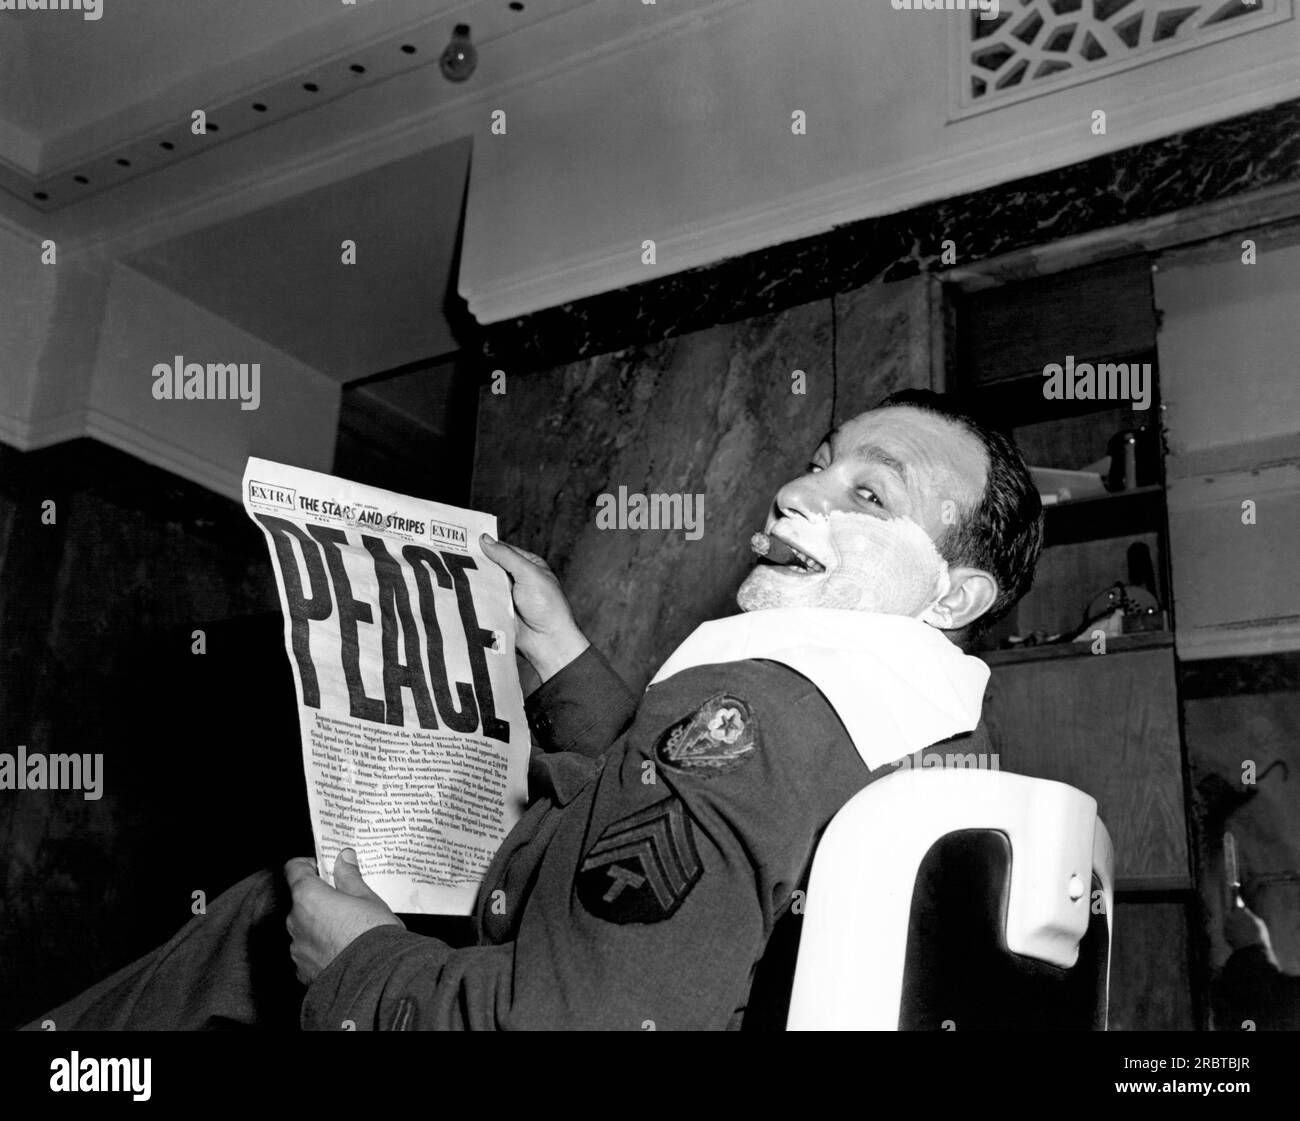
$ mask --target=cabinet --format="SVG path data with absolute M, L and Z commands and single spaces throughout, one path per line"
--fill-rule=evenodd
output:
M 1118 889 L 1164 890 L 1190 888 L 1177 700 L 1172 686 L 1175 672 L 1172 647 L 1125 650 L 1095 656 L 1085 650 L 1073 656 L 995 664 L 985 700 L 985 720 L 1002 769 L 1068 783 L 1095 797 L 1114 844 Z
M 1052 276 L 953 294 L 950 387 L 969 409 L 1012 436 L 1033 468 L 1104 472 L 1116 433 L 1147 426 L 1145 471 L 1126 488 L 1074 497 L 1045 506 L 1045 546 L 1032 588 L 1012 612 L 980 638 L 976 651 L 991 667 L 984 719 L 1003 770 L 1066 782 L 1094 796 L 1115 844 L 1117 885 L 1111 1019 L 1117 1028 L 1192 1028 L 1201 1008 L 1188 911 L 1194 901 L 1179 666 L 1174 646 L 1169 523 L 1150 261 L 1137 257 Z M 1150 395 L 1147 409 L 1117 398 L 1061 400 L 1044 396 L 1046 366 L 1080 362 L 1150 366 Z M 1132 583 L 1148 557 L 1150 570 L 1142 576 L 1159 609 L 1142 621 L 1083 624 L 1111 586 Z M 1107 630 L 1103 645 L 1092 636 Z M 1085 641 L 1069 641 L 1080 630 Z

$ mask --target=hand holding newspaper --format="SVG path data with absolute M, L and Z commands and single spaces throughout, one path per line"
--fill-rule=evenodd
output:
M 479 549 L 480 533 L 497 534 L 496 517 L 356 484 L 335 477 L 250 457 L 244 475 L 244 508 L 266 534 L 284 615 L 286 644 L 297 684 L 303 757 L 318 868 L 332 884 L 334 859 L 342 848 L 355 847 L 366 882 L 398 913 L 468 914 L 488 864 L 525 805 L 529 737 L 515 659 L 515 623 L 508 576 Z

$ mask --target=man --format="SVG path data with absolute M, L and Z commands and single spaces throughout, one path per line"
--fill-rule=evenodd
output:
M 807 875 L 818 837 L 841 805 L 903 756 L 976 727 L 987 668 L 960 650 L 979 624 L 1003 614 L 1028 588 L 1041 542 L 1041 508 L 1026 468 L 1012 445 L 930 394 L 913 390 L 847 422 L 823 441 L 805 472 L 778 492 L 757 547 L 767 553 L 737 593 L 744 614 L 702 627 L 667 662 L 639 702 L 580 632 L 554 577 L 539 557 L 485 539 L 485 550 L 512 575 L 520 649 L 543 681 L 527 703 L 538 746 L 530 771 L 531 804 L 494 859 L 481 888 L 475 920 L 479 944 L 457 948 L 413 933 L 368 889 L 349 849 L 340 855 L 331 889 L 308 858 L 288 863 L 290 952 L 305 990 L 299 1020 L 308 1029 L 732 1028 L 744 1021 L 759 961 Z M 161 949 L 48 1016 L 58 1027 L 207 1026 L 267 1021 L 264 953 L 253 948 L 283 906 L 273 878 L 264 874 L 235 887 Z
M 1284 971 L 1274 948 L 1268 924 L 1240 898 L 1237 906 L 1230 907 L 1224 919 L 1225 938 L 1233 952 L 1219 972 L 1211 988 L 1217 1030 L 1300 1030 L 1300 977 Z M 1268 884 L 1255 882 L 1248 889 L 1252 906 L 1260 906 L 1268 890 Z

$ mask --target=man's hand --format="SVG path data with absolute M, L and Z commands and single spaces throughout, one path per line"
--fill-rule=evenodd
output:
M 1261 945 L 1267 959 L 1277 968 L 1277 962 L 1267 925 L 1251 910 L 1243 904 L 1239 906 L 1230 908 L 1225 918 L 1225 936 L 1228 943 L 1235 951 L 1255 945 Z
M 516 646 L 537 672 L 543 683 L 585 650 L 591 644 L 575 623 L 571 608 L 553 572 L 542 558 L 525 550 L 500 542 L 485 534 L 480 536 L 480 543 L 486 555 L 510 575 L 516 614 Z
M 295 858 L 287 863 L 284 870 L 292 893 L 293 906 L 285 926 L 291 937 L 290 955 L 296 966 L 298 979 L 308 985 L 354 940 L 369 929 L 384 925 L 405 925 L 364 882 L 353 849 L 343 849 L 334 865 L 335 888 L 329 887 L 317 874 L 315 861 L 310 858 Z

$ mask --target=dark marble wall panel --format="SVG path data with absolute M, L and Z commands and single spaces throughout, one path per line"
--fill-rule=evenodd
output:
M 915 387 L 943 389 L 945 360 L 942 325 L 943 302 L 937 281 L 928 276 L 905 281 L 870 285 L 834 297 L 835 364 L 837 376 L 836 424 L 874 406 L 881 397 L 900 389 Z
M 823 302 L 511 379 L 503 396 L 484 390 L 480 402 L 474 493 L 476 506 L 499 514 L 502 537 L 548 558 L 571 596 L 580 623 L 634 685 L 644 685 L 658 664 L 699 622 L 734 611 L 733 593 L 751 561 L 747 538 L 760 527 L 776 488 L 802 464 L 830 423 L 833 390 L 829 302 Z M 703 536 L 688 541 L 682 529 L 598 529 L 595 522 L 597 497 L 623 487 L 630 493 L 703 494 Z M 806 371 L 806 394 L 791 392 L 794 370 Z
M 832 422 L 865 409 L 894 388 L 931 385 L 930 280 L 921 278 L 895 285 L 870 287 L 835 301 L 822 301 L 511 379 L 504 395 L 481 394 L 474 494 L 476 506 L 499 514 L 502 537 L 546 556 L 571 596 L 580 622 L 632 683 L 642 686 L 673 648 L 700 622 L 734 612 L 734 591 L 752 562 L 747 539 L 760 526 L 776 489 L 801 468 Z M 596 498 L 624 486 L 630 492 L 704 494 L 704 536 L 688 541 L 681 530 L 600 530 L 595 524 Z M 805 394 L 792 393 L 795 370 L 805 371 Z
M 174 665 L 202 662 L 190 652 L 189 633 L 214 621 L 278 610 L 263 542 L 237 505 L 87 440 L 28 455 L 0 449 L 0 566 L 0 752 L 104 754 L 103 797 L 88 801 L 77 791 L 0 791 L 0 951 L 0 1025 L 20 1022 L 99 979 L 162 940 L 189 917 L 190 890 L 220 890 L 201 857 L 221 844 L 219 817 L 196 817 L 205 784 L 256 786 L 263 764 L 246 753 L 257 738 L 258 704 L 253 681 L 243 696 L 208 688 L 201 674 L 185 692 L 175 689 Z M 219 754 L 196 756 L 194 735 L 177 720 L 211 723 L 214 712 L 239 714 L 244 733 L 218 744 Z M 41 502 L 55 501 L 55 525 L 41 523 Z M 227 883 L 252 868 L 231 869 Z M 296 744 L 283 745 L 292 761 Z

